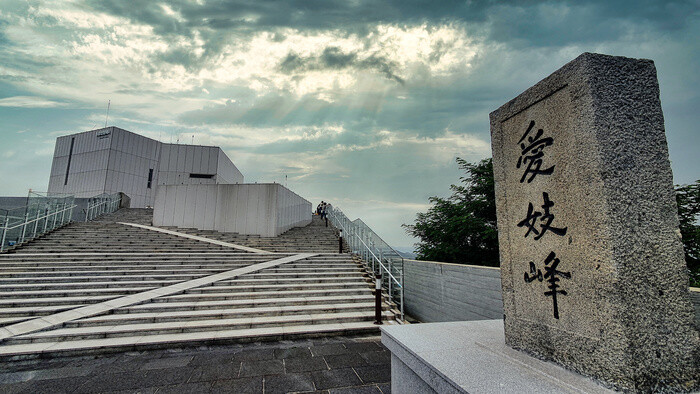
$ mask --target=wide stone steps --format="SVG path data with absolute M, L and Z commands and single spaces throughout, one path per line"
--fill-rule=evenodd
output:
M 22 358 L 52 356 L 88 355 L 133 350 L 152 349 L 185 346 L 197 346 L 212 345 L 222 343 L 293 339 L 304 337 L 315 337 L 333 335 L 347 335 L 374 334 L 378 333 L 378 327 L 368 320 L 359 322 L 351 322 L 324 324 L 310 324 L 276 327 L 269 327 L 220 331 L 205 331 L 188 333 L 172 334 L 149 335 L 115 338 L 110 338 L 76 341 L 67 341 L 45 342 L 0 346 L 0 358 Z
M 114 326 L 97 326 L 70 328 L 65 328 L 19 336 L 7 341 L 8 345 L 31 343 L 51 342 L 59 339 L 64 340 L 85 340 L 105 338 L 130 337 L 135 334 L 144 335 L 155 335 L 188 333 L 214 330 L 219 331 L 271 327 L 280 327 L 307 324 L 321 324 L 359 322 L 371 320 L 374 316 L 374 311 L 368 312 L 356 312 L 275 316 L 222 319 L 200 320 L 189 321 L 184 323 L 180 322 L 165 322 L 141 324 L 125 324 Z M 390 312 L 383 312 L 386 318 L 390 317 Z
M 167 302 L 171 301 L 184 302 L 190 301 L 194 302 L 203 301 L 245 299 L 252 299 L 273 297 L 277 298 L 296 297 L 314 297 L 344 295 L 359 295 L 366 294 L 366 288 L 346 289 L 332 289 L 327 288 L 323 289 L 303 290 L 275 291 L 239 292 L 204 293 L 202 294 L 182 294 L 157 298 L 152 301 L 157 302 Z
M 337 302 L 347 303 L 358 302 L 369 302 L 375 299 L 368 291 L 367 295 L 352 295 L 330 296 L 306 297 L 282 297 L 252 299 L 230 300 L 204 301 L 182 302 L 157 302 L 127 307 L 114 310 L 113 313 L 136 313 L 144 311 L 154 312 L 159 311 L 175 311 L 205 309 L 213 309 L 225 307 L 237 307 L 244 308 L 256 306 L 272 306 L 315 305 L 327 303 L 331 304 Z
M 146 280 L 126 281 L 103 281 L 81 282 L 34 283 L 10 284 L 0 285 L 0 291 L 29 290 L 27 289 L 38 290 L 77 289 L 98 287 L 109 288 L 117 288 L 130 287 L 135 285 L 142 286 L 150 285 L 160 287 L 180 282 L 179 280 Z
M 374 302 L 338 303 L 334 304 L 279 306 L 244 308 L 233 308 L 211 309 L 190 311 L 148 312 L 125 314 L 113 314 L 81 319 L 77 321 L 66 323 L 64 327 L 78 327 L 144 323 L 198 320 L 202 319 L 248 317 L 271 316 L 283 316 L 299 314 L 312 314 L 342 312 L 358 312 L 374 310 Z M 389 310 L 388 305 L 383 305 L 383 310 Z
M 334 230 L 316 222 L 306 228 L 291 230 L 277 238 L 270 238 L 194 230 L 190 233 L 211 239 L 260 249 L 269 253 L 252 253 L 229 247 L 115 223 L 121 221 L 150 225 L 149 210 L 121 210 L 114 214 L 103 216 L 100 222 L 75 223 L 0 256 L 0 326 L 13 330 L 13 324 L 42 325 L 40 318 L 56 322 L 56 313 L 71 317 L 50 327 L 15 335 L 0 341 L 0 358 L 17 358 L 96 353 L 165 347 L 195 346 L 245 341 L 379 332 L 373 323 L 375 299 L 369 275 L 348 254 L 338 254 Z M 293 259 L 305 250 L 316 254 L 264 269 L 260 264 L 284 258 Z M 383 317 L 390 323 L 395 321 L 395 311 L 389 303 L 382 303 Z M 159 290 L 171 285 L 178 286 L 165 294 Z M 213 277 L 224 272 L 233 277 Z M 254 266 L 254 272 L 242 270 Z

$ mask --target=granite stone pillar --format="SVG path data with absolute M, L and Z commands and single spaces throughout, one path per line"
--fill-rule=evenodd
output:
M 621 388 L 635 391 L 664 390 L 690 390 L 698 386 L 698 334 L 693 325 L 693 310 L 689 299 L 687 270 L 684 259 L 655 67 L 652 61 L 585 53 L 490 114 L 501 262 L 506 344 Z

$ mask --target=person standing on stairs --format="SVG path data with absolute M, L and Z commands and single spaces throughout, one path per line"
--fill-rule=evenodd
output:
M 327 206 L 328 204 L 324 202 L 322 202 L 321 205 L 321 217 L 322 219 L 326 219 L 327 215 Z

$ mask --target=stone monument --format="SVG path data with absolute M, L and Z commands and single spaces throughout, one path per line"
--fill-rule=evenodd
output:
M 698 334 L 693 325 L 693 311 L 688 294 L 688 279 L 678 224 L 677 212 L 655 67 L 652 61 L 585 53 L 490 114 L 503 289 L 505 340 L 510 346 L 600 380 L 619 389 L 637 391 L 660 390 L 691 390 L 698 387 Z

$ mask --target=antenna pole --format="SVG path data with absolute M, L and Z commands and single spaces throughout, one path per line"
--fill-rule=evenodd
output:
M 105 126 L 104 126 L 106 129 L 107 125 L 109 112 L 111 101 L 112 100 L 108 100 L 108 104 L 106 114 Z

